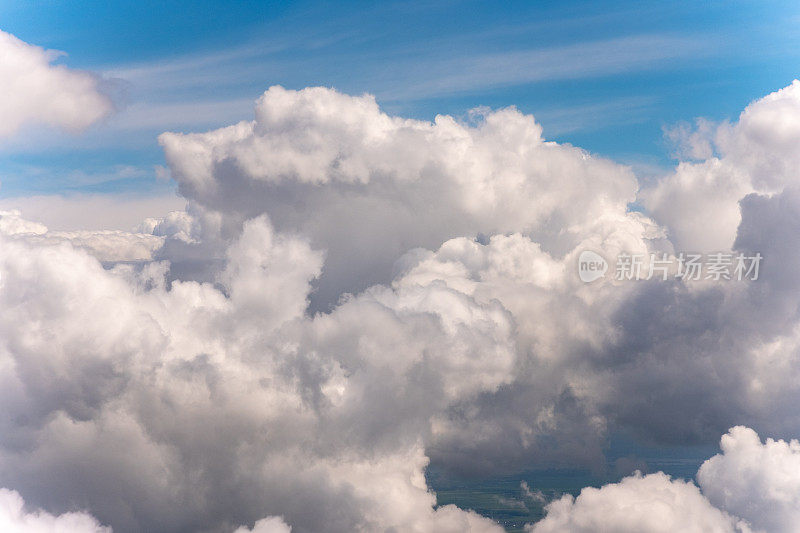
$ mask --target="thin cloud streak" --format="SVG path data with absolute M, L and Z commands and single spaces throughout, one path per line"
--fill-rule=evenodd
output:
M 505 53 L 445 55 L 439 52 L 427 55 L 410 50 L 395 54 L 391 69 L 386 68 L 385 58 L 362 56 L 361 67 L 346 80 L 335 69 L 336 61 L 323 55 L 307 70 L 320 73 L 319 78 L 329 80 L 326 85 L 340 86 L 357 83 L 384 102 L 412 101 L 515 85 L 606 76 L 628 72 L 644 71 L 666 66 L 674 60 L 703 59 L 719 51 L 713 40 L 706 38 L 666 35 L 640 35 L 618 39 L 587 42 L 569 46 L 515 50 Z M 255 97 L 234 97 L 224 102 L 210 102 L 205 95 L 221 88 L 238 95 L 250 93 L 250 80 L 260 77 L 269 82 L 293 86 L 292 82 L 318 84 L 319 80 L 294 80 L 285 73 L 296 72 L 293 64 L 308 59 L 286 58 L 287 46 L 246 46 L 224 52 L 108 69 L 105 76 L 120 78 L 131 84 L 131 91 L 139 117 L 144 112 L 145 120 L 122 121 L 126 126 L 175 128 L 174 113 L 198 104 L 201 117 L 213 116 L 213 121 L 226 118 L 224 113 L 230 110 L 229 119 L 239 119 L 245 102 L 252 102 Z M 173 91 L 193 93 L 199 93 L 195 102 L 176 104 L 154 103 Z M 195 115 L 192 119 L 179 125 L 195 125 Z
M 578 131 L 592 131 L 624 124 L 635 124 L 647 121 L 650 113 L 657 101 L 656 97 L 626 97 L 580 105 L 565 107 L 545 109 L 535 114 L 536 119 L 543 125 L 545 134 L 549 137 L 561 135 Z
M 443 62 L 437 68 L 425 69 L 441 73 L 423 82 L 405 88 L 396 94 L 395 98 L 414 95 L 418 98 L 449 95 L 460 92 L 530 83 L 599 77 L 626 72 L 650 70 L 678 59 L 704 58 L 718 51 L 713 41 L 700 38 L 663 35 L 644 35 L 617 39 L 591 42 L 561 47 L 517 51 L 481 55 Z

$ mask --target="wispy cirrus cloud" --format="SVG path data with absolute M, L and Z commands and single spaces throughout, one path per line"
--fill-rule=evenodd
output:
M 426 77 L 417 77 L 420 81 L 399 89 L 395 97 L 415 95 L 417 97 L 446 95 L 458 92 L 529 83 L 599 77 L 627 72 L 648 70 L 668 66 L 672 61 L 689 59 L 706 57 L 717 52 L 719 47 L 711 40 L 703 37 L 667 35 L 639 35 L 617 39 L 592 41 L 565 46 L 525 49 L 512 51 L 441 58 L 423 67 L 430 74 Z
M 515 84 L 596 77 L 626 72 L 662 67 L 677 59 L 705 58 L 719 51 L 719 47 L 709 37 L 653 34 L 605 40 L 596 40 L 565 46 L 520 48 L 516 50 L 486 53 L 467 49 L 453 54 L 445 47 L 440 52 L 423 45 L 394 51 L 391 55 L 392 69 L 386 69 L 387 58 L 367 53 L 360 54 L 357 62 L 362 66 L 355 71 L 366 85 L 378 86 L 371 91 L 384 99 L 429 97 Z M 104 71 L 107 76 L 120 78 L 134 84 L 137 91 L 148 92 L 167 89 L 207 89 L 235 84 L 237 78 L 248 84 L 252 75 L 273 73 L 279 76 L 288 71 L 295 59 L 286 54 L 292 47 L 265 44 L 260 46 L 248 46 L 205 55 L 198 55 L 155 62 L 111 67 Z M 323 73 L 331 72 L 330 58 L 323 53 L 319 59 L 296 59 Z
M 602 101 L 544 110 L 535 114 L 538 121 L 542 123 L 545 130 L 550 136 L 556 136 L 577 131 L 588 131 L 621 124 L 634 124 L 646 121 L 658 100 L 654 97 L 647 96 L 639 97 L 626 97 L 610 99 Z
M 605 40 L 596 40 L 565 46 L 523 47 L 511 51 L 483 52 L 468 46 L 454 53 L 452 47 L 426 47 L 422 45 L 395 50 L 388 59 L 384 54 L 363 52 L 348 60 L 352 65 L 346 73 L 337 67 L 345 59 L 323 48 L 319 54 L 311 58 L 292 54 L 293 47 L 267 44 L 243 46 L 224 51 L 107 68 L 103 75 L 123 80 L 129 85 L 132 104 L 108 125 L 113 129 L 134 130 L 181 129 L 219 124 L 243 117 L 263 85 L 278 83 L 290 86 L 321 82 L 346 89 L 350 86 L 358 86 L 376 95 L 381 102 L 408 102 L 520 85 L 601 77 L 667 68 L 679 60 L 685 65 L 687 61 L 704 59 L 720 51 L 713 38 L 707 37 L 655 34 Z M 606 115 L 616 110 L 624 115 L 621 120 L 629 122 L 632 108 L 617 98 L 548 111 L 554 131 L 567 132 L 586 128 L 587 120 L 578 121 L 574 118 L 589 111 Z M 646 107 L 647 96 L 639 96 L 634 106 L 639 118 Z M 175 95 L 180 95 L 181 103 L 174 102 Z

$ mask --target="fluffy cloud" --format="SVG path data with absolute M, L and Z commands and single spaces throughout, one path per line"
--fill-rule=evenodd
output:
M 0 114 L 3 118 L 0 128 L 0 138 L 11 135 L 26 123 L 40 123 L 72 130 L 80 130 L 108 115 L 113 109 L 110 99 L 101 91 L 99 79 L 88 73 L 69 69 L 62 65 L 52 65 L 60 53 L 42 49 L 24 42 L 8 33 L 0 31 Z
M 100 260 L 106 262 L 148 261 L 153 259 L 153 254 L 163 246 L 164 238 L 148 233 L 133 233 L 109 230 L 51 231 L 42 224 L 28 221 L 22 217 L 19 211 L 0 211 L 0 232 L 10 238 L 52 245 L 63 243 L 69 243 L 73 246 L 84 249 Z
M 387 116 L 370 96 L 350 97 L 328 89 L 270 90 L 257 103 L 255 120 L 202 134 L 161 136 L 170 168 L 188 202 L 187 209 L 141 223 L 139 234 L 56 232 L 6 212 L 0 224 L 0 480 L 46 510 L 86 508 L 117 531 L 232 530 L 240 525 L 291 531 L 498 531 L 490 520 L 453 506 L 439 507 L 423 476 L 430 458 L 457 472 L 513 471 L 534 465 L 598 465 L 609 431 L 623 430 L 663 443 L 707 442 L 740 422 L 774 434 L 786 434 L 800 422 L 791 408 L 800 398 L 797 364 L 799 280 L 794 277 L 800 201 L 789 183 L 790 168 L 758 160 L 779 157 L 793 128 L 771 140 L 757 134 L 760 116 L 791 105 L 795 86 L 753 105 L 729 129 L 724 157 L 684 164 L 655 189 L 675 196 L 652 204 L 656 219 L 627 210 L 638 189 L 630 169 L 569 146 L 545 141 L 534 119 L 511 108 L 484 114 L 468 125 L 443 116 L 430 123 Z M 689 196 L 709 206 L 718 181 L 731 189 L 717 227 L 695 218 L 686 226 L 714 243 L 737 235 L 736 249 L 763 252 L 767 262 L 759 282 L 619 282 L 608 278 L 584 285 L 574 271 L 579 252 L 672 253 L 680 233 L 669 219 Z M 634 478 L 552 504 L 547 519 L 534 527 L 590 528 L 604 508 L 619 530 L 660 517 L 655 527 L 697 524 L 724 532 L 765 523 L 753 512 L 719 500 L 712 480 L 705 497 L 694 485 L 656 475 Z M 733 453 L 725 449 L 719 469 L 733 468 Z M 764 167 L 787 175 L 767 180 Z M 753 193 L 758 188 L 781 188 L 772 195 Z
M 699 488 L 691 482 L 671 479 L 662 473 L 643 476 L 639 473 L 599 488 L 584 488 L 577 498 L 567 495 L 546 505 L 546 518 L 527 527 L 531 533 L 564 532 L 633 532 L 650 533 L 680 531 L 751 532 L 788 533 L 796 530 L 800 514 L 800 443 L 796 440 L 789 441 L 768 439 L 763 444 L 757 433 L 748 427 L 736 426 L 721 438 L 722 452 L 705 461 L 697 473 Z
M 110 528 L 101 526 L 95 518 L 85 512 L 70 512 L 55 516 L 42 511 L 28 512 L 24 510 L 25 502 L 17 492 L 2 488 L 0 492 L 0 527 L 4 531 L 11 533 L 112 533 Z
M 273 86 L 257 102 L 255 120 L 201 134 L 164 134 L 159 138 L 181 193 L 204 208 L 222 213 L 226 231 L 235 231 L 242 220 L 267 213 L 278 230 L 308 234 L 314 247 L 326 250 L 326 267 L 314 297 L 324 308 L 334 303 L 341 293 L 362 290 L 373 284 L 390 282 L 393 265 L 400 255 L 415 247 L 436 248 L 449 238 L 469 235 L 520 232 L 534 236 L 546 249 L 562 254 L 576 244 L 582 234 L 596 230 L 610 213 L 620 213 L 636 197 L 636 182 L 629 169 L 570 146 L 545 141 L 535 120 L 511 108 L 476 116 L 477 126 L 462 125 L 449 116 L 438 116 L 433 123 L 389 116 L 381 111 L 372 96 L 350 97 L 329 89 L 315 88 L 293 91 Z
M 768 439 L 763 444 L 754 430 L 743 427 L 735 427 L 721 439 L 722 454 L 718 454 L 705 462 L 698 472 L 698 482 L 709 499 L 718 507 L 735 513 L 748 521 L 757 529 L 777 533 L 788 533 L 796 530 L 800 519 L 800 442 Z
M 585 487 L 577 498 L 567 495 L 547 505 L 545 518 L 527 529 L 531 533 L 668 533 L 678 531 L 690 533 L 731 533 L 749 530 L 735 519 L 711 505 L 693 483 L 671 479 L 662 472 L 645 476 L 637 475 L 625 478 L 619 483 L 606 485 L 599 489 Z
M 243 526 L 236 530 L 234 533 L 291 533 L 291 528 L 279 517 L 271 517 L 263 519 L 257 521 L 252 529 L 247 528 Z
M 2 316 L 0 320 L 4 414 L 0 459 L 0 477 L 48 508 L 58 508 L 68 501 L 89 502 L 93 511 L 117 530 L 224 528 L 229 524 L 252 522 L 266 515 L 282 514 L 295 531 L 343 531 L 393 528 L 420 531 L 497 531 L 489 520 L 451 506 L 434 509 L 435 498 L 426 488 L 423 472 L 427 462 L 421 442 L 430 414 L 456 399 L 494 389 L 509 379 L 514 361 L 508 317 L 497 305 L 484 305 L 442 286 L 434 291 L 378 289 L 343 303 L 334 313 L 307 320 L 303 313 L 311 279 L 319 273 L 322 258 L 301 239 L 276 234 L 264 218 L 246 222 L 241 237 L 231 246 L 216 289 L 208 284 L 174 281 L 169 291 L 158 262 L 143 268 L 104 269 L 97 260 L 75 246 L 45 244 L 35 239 L 5 238 L 2 244 Z
M 738 202 L 749 193 L 773 194 L 796 182 L 800 159 L 797 147 L 800 142 L 800 80 L 795 80 L 792 84 L 750 104 L 740 115 L 738 122 L 715 125 L 701 120 L 695 130 L 684 127 L 672 131 L 671 138 L 681 146 L 680 153 L 701 161 L 683 161 L 673 173 L 642 194 L 645 205 L 657 220 L 669 228 L 671 239 L 680 249 L 698 251 L 728 250 L 732 247 L 740 220 Z

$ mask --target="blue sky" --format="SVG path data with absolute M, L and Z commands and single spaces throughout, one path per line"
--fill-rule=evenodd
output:
M 171 182 L 157 177 L 164 158 L 155 138 L 162 131 L 201 131 L 250 118 L 253 101 L 270 85 L 279 84 L 292 88 L 324 84 L 348 93 L 372 92 L 388 113 L 431 120 L 438 112 L 463 117 L 476 106 L 500 107 L 514 105 L 538 118 L 548 139 L 571 143 L 633 165 L 644 179 L 670 168 L 670 148 L 664 140 L 662 128 L 700 116 L 718 120 L 735 117 L 748 102 L 790 83 L 800 72 L 800 6 L 795 2 L 495 2 L 339 3 L 326 6 L 305 2 L 109 2 L 0 2 L 0 28 L 30 43 L 67 52 L 61 63 L 102 74 L 115 97 L 120 112 L 78 136 L 30 127 L 0 148 L 0 197 L 82 193 L 169 194 Z

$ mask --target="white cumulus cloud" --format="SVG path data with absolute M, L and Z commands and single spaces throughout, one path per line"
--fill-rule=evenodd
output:
M 747 520 L 757 529 L 777 533 L 789 533 L 796 530 L 800 520 L 800 442 L 769 439 L 762 443 L 757 433 L 749 428 L 739 426 L 731 429 L 721 440 L 722 453 L 707 460 L 698 471 L 698 481 L 704 493 L 717 507 L 730 511 Z
M 56 516 L 40 510 L 30 512 L 25 510 L 25 503 L 21 496 L 15 491 L 0 487 L 0 529 L 5 532 L 12 533 L 111 533 L 111 528 L 102 526 L 94 517 L 84 512 L 69 512 Z
M 755 430 L 737 425 L 721 438 L 720 446 L 723 452 L 704 461 L 697 474 L 699 488 L 693 482 L 673 479 L 661 472 L 644 476 L 639 473 L 599 488 L 585 487 L 577 498 L 567 495 L 546 505 L 546 517 L 526 529 L 532 533 L 562 532 L 566 533 L 611 532 L 667 533 L 672 531 L 701 532 L 748 532 L 787 533 L 796 531 L 800 516 L 800 442 L 768 439 L 763 444 Z
M 547 505 L 545 518 L 526 529 L 531 533 L 669 533 L 679 531 L 689 533 L 733 533 L 737 531 L 746 531 L 738 521 L 712 505 L 693 483 L 671 479 L 662 472 L 645 476 L 638 474 L 598 489 L 590 487 L 583 489 L 577 498 L 567 495 Z
M 0 31 L 0 118 L 0 138 L 13 134 L 24 124 L 34 123 L 45 124 L 71 130 L 80 130 L 108 115 L 113 109 L 111 101 L 101 90 L 99 79 L 90 73 L 69 69 L 63 65 L 52 64 L 60 54 L 24 42 L 9 33 Z
M 269 517 L 257 521 L 252 529 L 243 526 L 237 529 L 234 533 L 291 533 L 291 527 L 285 524 L 281 517 Z
M 12 211 L 0 211 L 0 232 L 12 239 L 23 239 L 27 241 L 53 245 L 67 243 L 86 250 L 102 261 L 110 262 L 133 261 L 148 261 L 153 259 L 154 252 L 162 247 L 164 238 L 148 233 L 135 233 L 111 230 L 50 231 L 43 224 L 27 221 L 18 210 Z
M 255 120 L 200 134 L 164 134 L 160 140 L 188 208 L 144 221 L 136 232 L 52 232 L 12 211 L 0 216 L 0 471 L 1 480 L 44 509 L 61 509 L 78 500 L 116 531 L 230 530 L 242 524 L 301 533 L 311 531 L 500 531 L 494 521 L 451 505 L 439 506 L 424 477 L 430 460 L 455 473 L 513 472 L 531 466 L 598 466 L 609 434 L 620 429 L 662 444 L 709 442 L 733 425 L 747 424 L 766 434 L 788 434 L 797 427 L 800 280 L 794 274 L 800 261 L 800 196 L 791 184 L 792 166 L 769 162 L 784 155 L 795 131 L 789 123 L 773 136 L 761 136 L 756 115 L 793 117 L 794 86 L 750 106 L 736 125 L 720 126 L 715 146 L 725 154 L 683 164 L 652 191 L 652 216 L 628 210 L 639 188 L 631 169 L 573 147 L 547 141 L 535 119 L 512 108 L 483 113 L 468 124 L 442 115 L 431 123 L 388 116 L 370 96 L 348 96 L 324 87 L 293 91 L 274 86 L 257 102 Z M 713 531 L 782 526 L 763 517 L 794 485 L 777 481 L 765 466 L 740 478 L 772 489 L 745 507 L 746 489 L 723 479 L 764 455 L 790 466 L 796 444 L 762 445 L 737 429 L 723 441 L 723 454 L 702 468 L 697 486 L 661 475 L 639 476 L 553 503 L 537 530 L 602 530 L 601 516 L 620 531 L 705 528 Z M 580 252 L 672 253 L 688 242 L 680 236 L 693 236 L 766 256 L 758 282 L 599 281 L 583 284 L 574 269 Z M 701 217 L 672 222 L 686 202 L 708 205 L 723 197 L 716 227 Z M 794 516 L 792 500 L 772 520 Z
M 681 162 L 673 173 L 642 193 L 644 204 L 658 221 L 668 227 L 671 239 L 682 250 L 709 251 L 732 249 L 740 219 L 739 201 L 751 193 L 774 194 L 797 182 L 797 170 L 800 166 L 800 152 L 797 148 L 800 141 L 800 80 L 794 80 L 792 84 L 751 103 L 734 123 L 726 122 L 716 125 L 700 120 L 695 130 L 684 127 L 672 131 L 670 136 L 682 147 L 679 153 L 700 159 Z
M 636 182 L 631 170 L 571 146 L 547 142 L 534 118 L 511 107 L 476 117 L 478 124 L 471 127 L 441 114 L 432 123 L 386 115 L 370 95 L 354 97 L 321 87 L 292 91 L 277 86 L 269 89 L 256 103 L 255 120 L 200 134 L 165 133 L 159 138 L 182 194 L 206 209 L 221 213 L 229 231 L 244 219 L 267 213 L 278 230 L 308 234 L 313 246 L 326 250 L 326 267 L 314 298 L 329 306 L 344 292 L 361 291 L 372 284 L 390 282 L 393 263 L 412 247 L 435 248 L 451 237 L 519 231 L 533 236 L 549 250 L 562 254 L 605 221 L 609 213 L 620 213 L 636 197 Z

